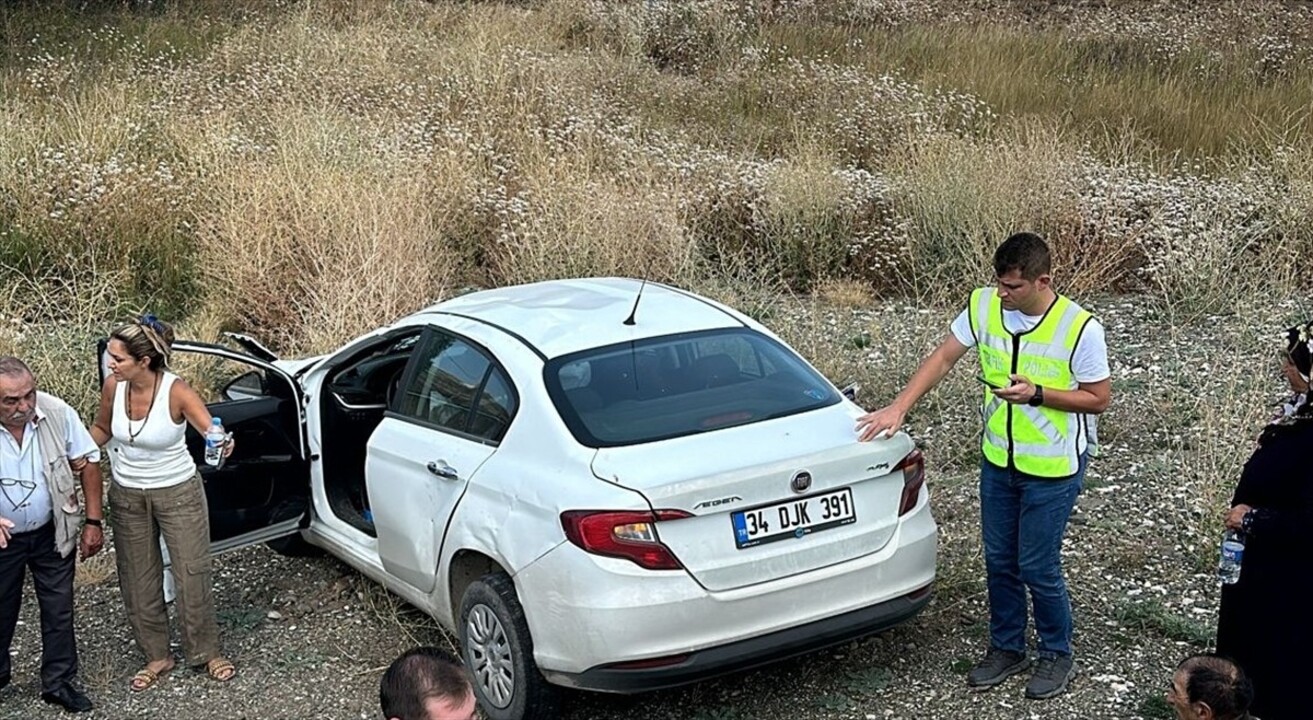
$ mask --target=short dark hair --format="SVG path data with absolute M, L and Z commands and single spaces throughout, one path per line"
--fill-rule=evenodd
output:
M 1008 237 L 995 251 L 993 263 L 996 275 L 1000 277 L 1014 270 L 1018 270 L 1024 279 L 1033 281 L 1043 275 L 1051 272 L 1051 254 L 1048 246 L 1039 235 L 1028 232 L 1019 232 Z
M 463 702 L 474 691 L 459 658 L 444 649 L 431 646 L 420 646 L 407 651 L 395 659 L 384 673 L 380 685 L 380 703 L 384 717 L 405 720 L 425 720 L 428 716 L 426 704 L 430 698 L 443 699 L 453 702 Z
M 1185 674 L 1185 695 L 1189 703 L 1203 702 L 1211 708 L 1217 720 L 1238 720 L 1248 717 L 1248 712 L 1253 699 L 1253 685 L 1241 667 L 1229 658 L 1213 654 L 1197 654 L 1187 658 L 1178 665 L 1177 671 Z

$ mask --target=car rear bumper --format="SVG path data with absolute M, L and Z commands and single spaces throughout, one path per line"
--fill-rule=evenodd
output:
M 516 574 L 515 582 L 532 636 L 535 662 L 551 683 L 612 692 L 633 692 L 691 682 L 716 674 L 751 667 L 879 631 L 914 616 L 929 599 L 927 589 L 935 579 L 938 530 L 925 500 L 904 518 L 891 541 L 874 553 L 830 566 L 732 590 L 707 591 L 685 571 L 650 571 L 622 559 L 590 555 L 565 542 Z
M 569 687 L 603 692 L 630 693 L 655 690 L 687 684 L 730 672 L 745 670 L 864 637 L 895 626 L 915 616 L 928 604 L 934 594 L 928 586 L 892 600 L 830 618 L 756 637 L 683 655 L 677 663 L 652 667 L 627 667 L 601 666 L 578 673 L 543 672 L 549 682 Z

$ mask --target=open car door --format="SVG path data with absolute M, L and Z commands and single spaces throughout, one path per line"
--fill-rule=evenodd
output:
M 200 471 L 208 502 L 212 555 L 297 534 L 309 523 L 309 478 L 303 392 L 295 379 L 268 359 L 220 345 L 189 341 L 175 341 L 169 369 L 183 378 L 203 397 L 211 414 L 219 418 L 236 443 L 232 455 L 218 468 L 203 463 L 204 438 L 188 425 L 185 442 Z M 107 371 L 104 340 L 99 349 L 102 384 Z

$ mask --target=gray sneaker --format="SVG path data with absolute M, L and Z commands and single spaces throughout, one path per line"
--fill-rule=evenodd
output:
M 1053 697 L 1065 691 L 1069 682 L 1076 674 L 1077 670 L 1071 655 L 1060 655 L 1056 656 L 1042 656 L 1037 660 L 1034 671 L 1025 689 L 1025 697 L 1032 699 L 1045 699 Z
M 1024 671 L 1030 666 L 1030 659 L 1023 653 L 1014 652 L 995 648 L 991 648 L 982 660 L 969 672 L 967 680 L 969 686 L 978 689 L 986 689 L 999 684 L 1011 676 Z

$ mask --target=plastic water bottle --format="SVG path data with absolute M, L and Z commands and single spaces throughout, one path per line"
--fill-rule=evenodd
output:
M 1234 530 L 1228 529 L 1224 534 L 1221 546 L 1221 552 L 1218 570 L 1219 578 L 1224 585 L 1234 584 L 1238 581 L 1240 576 L 1245 544 L 1244 534 Z
M 211 424 L 205 435 L 205 444 L 204 459 L 207 465 L 218 467 L 221 463 L 223 450 L 226 440 L 226 434 L 220 418 L 216 416 L 212 418 Z

